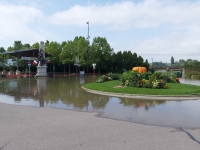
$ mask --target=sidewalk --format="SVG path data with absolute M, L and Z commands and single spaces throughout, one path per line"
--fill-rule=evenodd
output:
M 151 126 L 109 119 L 97 117 L 97 113 L 92 113 L 50 108 L 23 106 L 12 105 L 0 103 L 0 150 L 200 150 L 200 129 L 184 129 L 180 128 L 178 129 L 165 127 Z

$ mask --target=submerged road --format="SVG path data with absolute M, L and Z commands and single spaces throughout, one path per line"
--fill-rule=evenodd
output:
M 82 112 L 51 108 L 23 106 L 13 105 L 0 103 L 0 150 L 200 150 L 200 129 L 193 129 L 175 128 L 152 126 L 133 123 L 97 117 L 97 113 Z

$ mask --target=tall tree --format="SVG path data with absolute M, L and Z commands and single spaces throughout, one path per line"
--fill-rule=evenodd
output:
M 112 64 L 110 60 L 111 58 L 112 53 L 113 55 L 113 50 L 109 44 L 108 43 L 106 38 L 99 37 L 95 37 L 93 40 L 91 48 L 91 52 L 93 56 L 91 59 L 95 64 L 96 62 L 96 64 L 99 69 L 99 74 L 100 72 L 100 68 L 105 69 L 109 66 L 112 66 Z
M 172 55 L 171 60 L 171 64 L 174 64 L 174 57 Z
M 13 51 L 15 49 L 13 47 L 9 46 L 7 49 L 7 51 Z
M 5 47 L 0 47 L 0 53 L 2 53 L 6 51 L 4 48 Z
M 74 47 L 73 45 L 74 49 L 74 54 L 76 55 L 73 55 L 74 62 L 77 56 L 78 59 L 79 57 L 79 61 L 81 68 L 82 66 L 84 71 L 85 69 L 85 68 L 88 64 L 90 67 L 91 61 L 91 51 L 89 46 L 88 48 L 88 41 L 84 38 L 86 37 L 79 36 L 81 37 L 75 37 L 74 41 L 73 39 Z
M 61 52 L 61 47 L 59 43 L 55 42 L 50 42 L 48 46 L 45 46 L 45 52 L 51 55 L 50 60 L 51 62 L 59 65 L 60 63 L 61 65 L 61 61 L 59 60 L 59 56 Z
M 27 43 L 25 44 L 21 47 L 22 50 L 29 49 L 31 48 L 30 44 Z
M 21 50 L 23 45 L 21 42 L 22 41 L 14 41 L 13 49 L 16 50 Z
M 134 63 L 133 60 L 132 56 L 133 58 L 131 51 L 124 51 L 122 55 L 123 63 L 123 69 L 130 70 L 136 65 Z
M 30 47 L 33 48 L 39 49 L 39 43 L 37 42 L 35 43 Z
M 77 56 L 77 54 L 75 50 L 74 49 L 74 45 L 73 41 L 69 41 L 67 42 L 62 42 L 61 46 L 61 50 L 62 48 L 60 55 L 59 53 L 60 60 L 63 65 L 68 65 L 69 67 L 69 75 L 70 73 L 70 65 L 73 64 L 74 64 L 75 60 L 74 61 L 74 56 Z
M 5 54 L 1 54 L 0 57 L 0 62 L 4 63 L 4 58 Z M 6 52 L 5 51 L 4 47 L 0 47 L 0 53 Z M 4 66 L 3 63 L 2 66 Z
M 123 58 L 122 60 L 123 55 L 121 51 L 118 51 L 114 56 L 113 54 L 114 58 L 115 62 L 114 61 L 115 70 L 116 72 L 121 73 L 123 70 Z

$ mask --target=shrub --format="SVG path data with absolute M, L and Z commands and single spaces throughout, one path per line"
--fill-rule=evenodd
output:
M 100 83 L 113 80 L 118 80 L 119 78 L 119 74 L 107 73 L 109 74 L 101 76 L 95 81 L 98 83 Z
M 120 75 L 121 74 L 109 73 L 106 75 L 111 78 L 113 80 L 118 80 Z
M 132 72 L 134 71 L 129 70 L 120 75 L 118 74 L 109 73 L 105 76 L 106 75 L 101 76 L 97 81 L 99 83 L 111 80 L 118 80 L 122 83 L 120 84 L 123 85 L 133 87 L 150 88 L 159 88 L 157 89 L 164 88 L 168 88 L 168 85 L 165 83 L 179 83 L 179 81 L 176 77 L 175 74 L 169 73 L 171 74 L 167 73 L 156 72 L 152 74 L 151 72 L 141 73 L 143 74 L 141 74 L 136 71 Z

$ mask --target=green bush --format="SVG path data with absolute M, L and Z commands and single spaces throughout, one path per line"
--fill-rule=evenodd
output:
M 141 74 L 137 72 L 127 71 L 128 72 L 124 72 L 120 78 L 121 84 L 127 86 L 135 87 L 150 88 L 168 88 L 167 82 L 176 82 L 175 78 L 173 78 L 170 74 L 170 77 L 165 74 L 161 73 L 156 73 L 152 74 L 151 72 L 148 72 Z
M 120 75 L 119 74 L 109 73 L 106 75 L 101 76 L 95 81 L 98 83 L 100 83 L 113 80 L 118 80 Z
M 142 74 L 139 73 L 135 71 L 136 72 L 129 70 L 120 75 L 118 74 L 109 73 L 106 75 L 101 76 L 97 81 L 99 83 L 112 80 L 118 80 L 122 83 L 120 84 L 123 85 L 133 87 L 150 88 L 159 88 L 157 89 L 164 88 L 168 88 L 168 85 L 165 83 L 179 83 L 179 80 L 176 79 L 176 75 L 173 73 L 166 73 L 156 72 L 152 74 L 151 72 L 142 73 Z
M 106 75 L 111 78 L 113 80 L 118 80 L 120 75 L 121 74 L 109 73 Z

